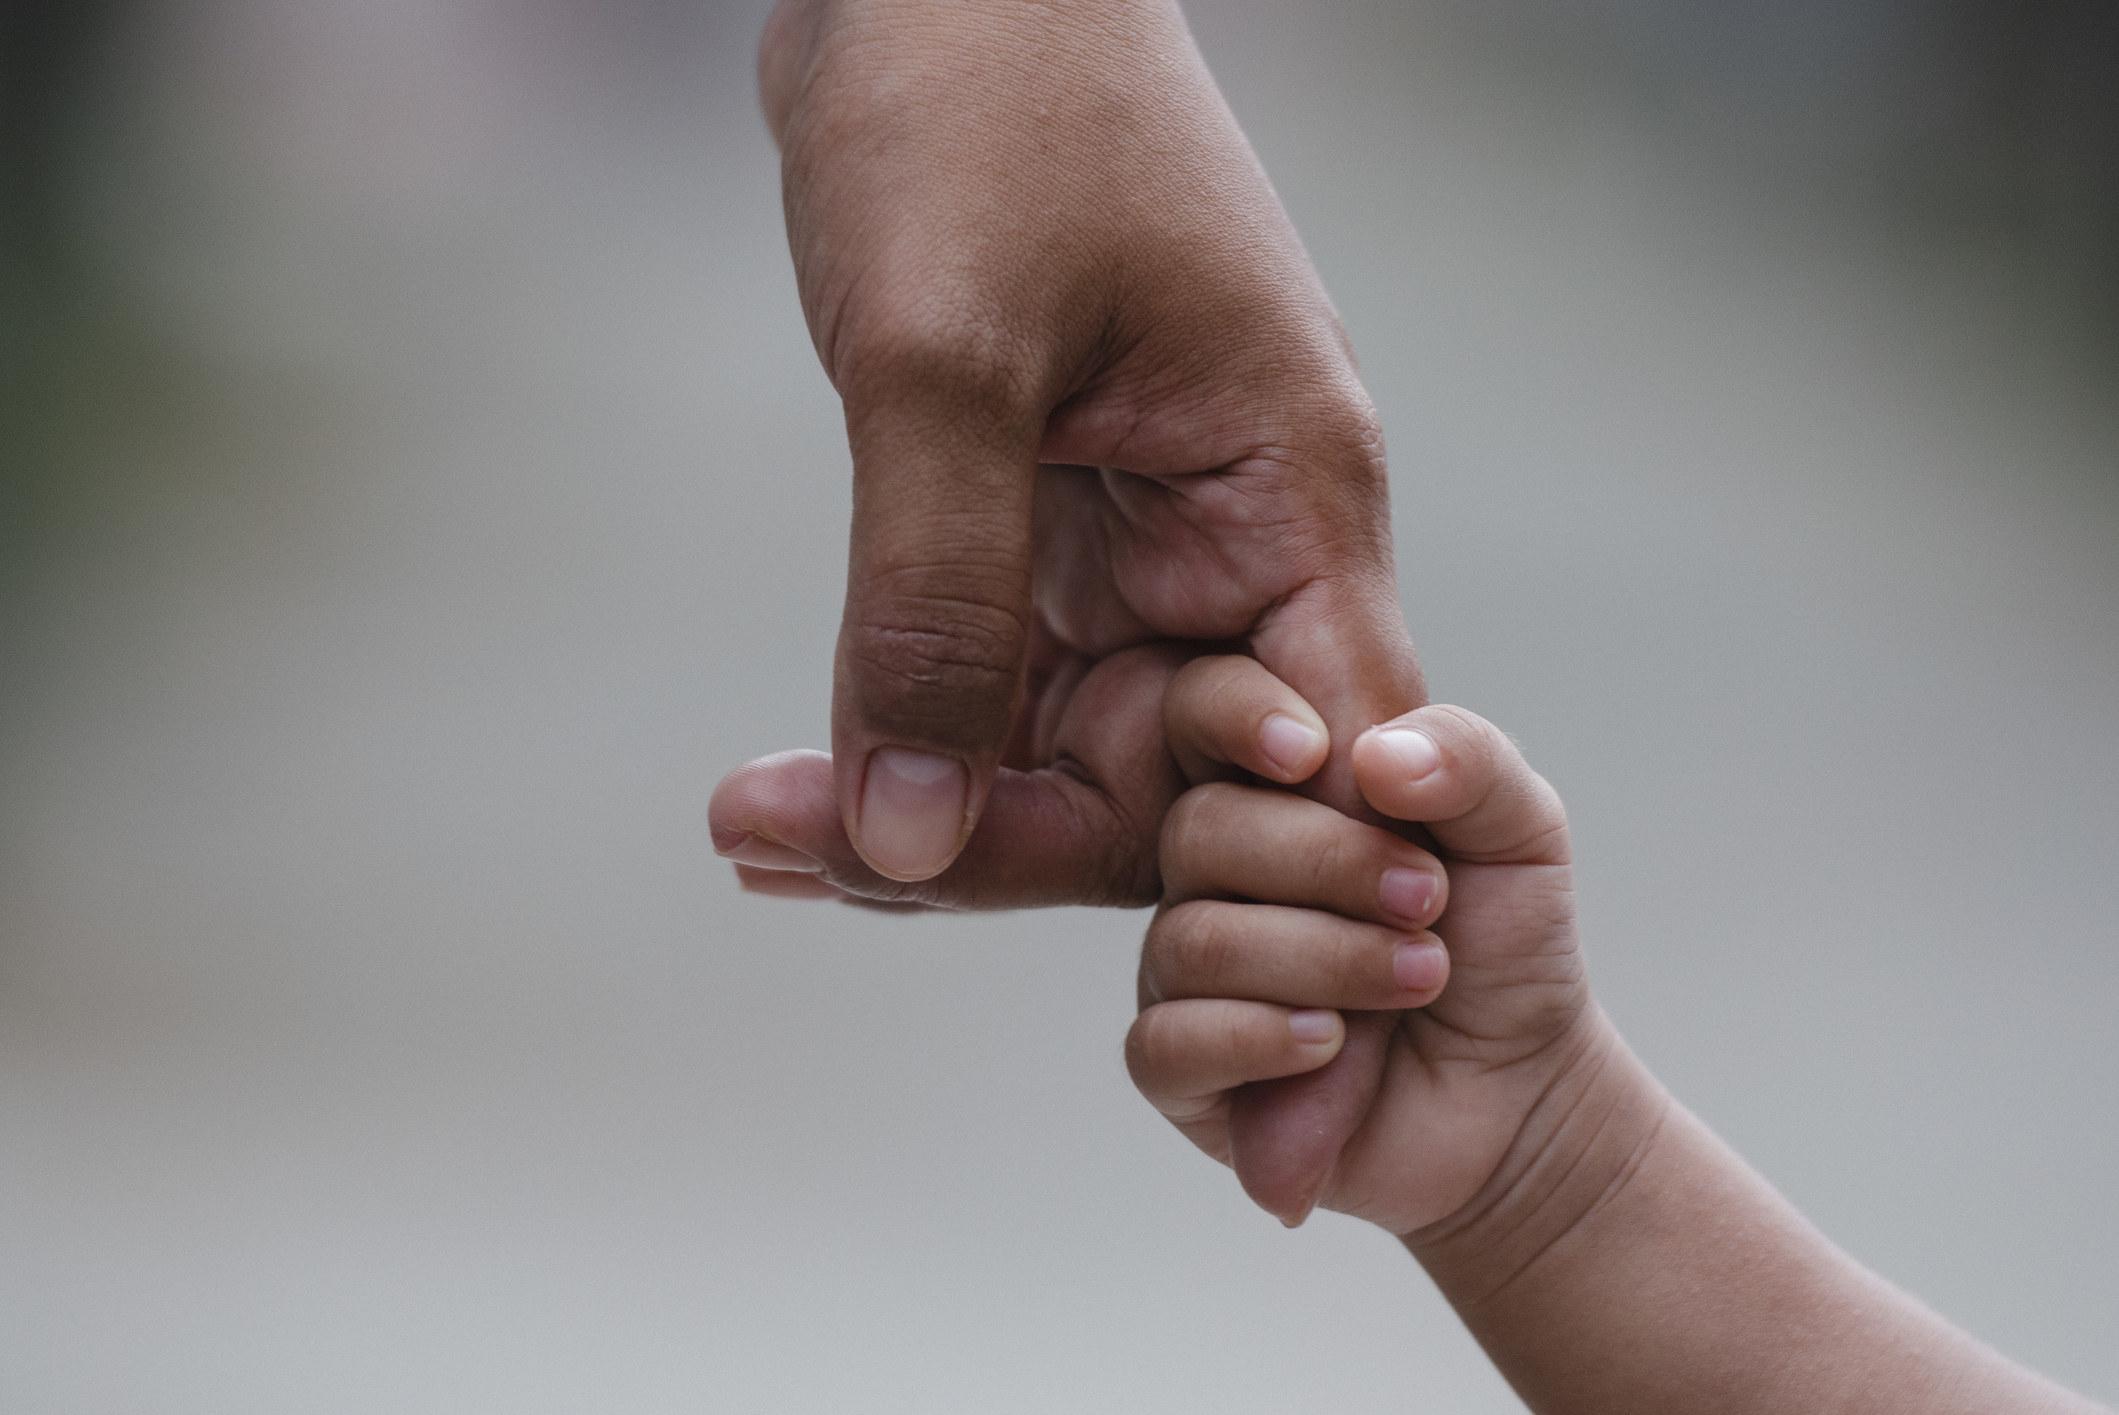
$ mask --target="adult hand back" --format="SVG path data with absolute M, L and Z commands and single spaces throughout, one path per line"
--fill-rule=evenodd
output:
M 821 862 L 857 850 L 857 866 L 832 866 L 832 884 L 852 892 L 946 904 L 1150 900 L 1160 811 L 1138 798 L 1166 787 L 1110 775 L 1141 750 L 1116 744 L 1092 767 L 1033 722 L 1054 677 L 1026 678 L 1032 643 L 1069 688 L 1119 650 L 1156 639 L 1242 646 L 1320 710 L 1337 743 L 1425 701 L 1395 597 L 1382 440 L 1338 321 L 1295 234 L 1172 5 L 1161 0 L 781 0 L 761 50 L 761 90 L 783 158 L 788 229 L 805 313 L 823 365 L 843 400 L 854 467 L 853 543 L 835 676 L 831 801 L 816 789 L 820 760 L 786 757 L 755 764 L 716 796 L 714 836 L 725 852 L 782 845 Z M 952 868 L 987 808 L 1005 754 L 1032 774 L 1003 776 L 1006 829 Z M 1303 788 L 1345 810 L 1363 810 L 1341 753 Z M 1155 713 L 1109 710 L 1117 733 L 1153 734 Z M 1323 1078 L 1304 1078 L 1278 1110 L 1322 1105 Z M 1134 671 L 1110 679 L 1145 696 L 1168 676 Z M 1353 1041 L 1325 1077 L 1363 1064 Z M 1127 801 L 1124 811 L 1081 810 L 1083 798 Z

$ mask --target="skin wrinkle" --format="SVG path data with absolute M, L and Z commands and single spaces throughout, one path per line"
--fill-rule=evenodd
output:
M 1093 781 L 1081 763 L 1071 755 L 1061 755 L 1047 768 L 1055 774 L 1073 782 L 1077 789 L 1064 793 L 1061 799 L 1078 813 L 1093 804 L 1108 818 L 1099 829 L 1079 820 L 1077 824 L 1086 828 L 1081 837 L 1102 841 L 1110 859 L 1115 862 L 1119 842 L 1132 839 L 1137 828 L 1123 800 L 1094 789 Z M 1152 903 L 1161 891 L 1159 860 L 1152 853 L 1144 863 L 1136 864 L 1129 890 L 1109 896 L 1101 902 L 1120 907 L 1137 907 Z M 1117 879 L 1122 872 L 1107 865 L 1098 878 Z
M 974 655 L 954 651 L 975 640 L 960 633 L 867 626 L 851 636 L 846 653 L 851 660 L 869 667 L 887 686 L 880 691 L 871 686 L 870 695 L 899 703 L 895 708 L 880 709 L 889 720 L 954 719 L 958 712 L 920 713 L 908 704 L 917 700 L 975 695 L 1005 686 L 1013 696 L 1021 680 L 1003 650 Z
M 1537 1118 L 1552 1102 L 1556 1092 L 1571 1079 L 1590 1043 L 1574 1035 L 1574 1023 L 1526 1055 L 1481 1068 L 1487 1071 L 1506 1069 L 1536 1061 L 1540 1053 L 1559 1047 L 1574 1051 L 1574 1056 L 1558 1056 L 1546 1070 L 1532 1100 L 1524 1107 L 1525 1119 L 1509 1151 L 1505 1151 L 1477 1191 L 1459 1208 L 1435 1222 L 1397 1235 L 1427 1265 L 1429 1252 L 1446 1256 L 1446 1250 L 1512 1206 L 1524 1210 L 1515 1225 L 1504 1224 L 1501 1238 L 1483 1234 L 1489 1247 L 1494 1247 L 1519 1225 L 1536 1219 L 1537 1205 L 1513 1205 L 1527 1176 L 1535 1172 L 1538 1160 L 1550 1149 L 1564 1125 L 1565 1116 L 1546 1125 L 1544 1137 L 1532 1144 L 1526 1156 L 1515 1153 Z
M 1022 579 L 1023 559 L 1012 550 L 996 548 L 984 556 L 948 561 L 915 561 L 887 566 L 863 563 L 862 574 L 875 586 L 862 602 L 864 608 L 895 608 L 911 612 L 904 617 L 909 626 L 933 621 L 926 616 L 933 612 L 945 620 L 962 618 L 975 629 L 984 627 L 996 637 L 1027 638 L 1031 630 L 1031 606 L 1010 604 Z
M 892 724 L 961 720 L 967 709 L 962 699 L 981 701 L 1001 691 L 1013 702 L 1022 683 L 1021 645 L 1027 632 L 1027 615 L 978 596 L 959 573 L 930 572 L 900 578 L 949 579 L 953 589 L 923 588 L 923 592 L 889 591 L 865 597 L 842 636 L 841 653 L 848 662 L 866 667 L 864 699 L 871 713 Z
M 1270 1000 L 1272 979 L 1284 980 L 1289 969 L 1257 954 L 1255 934 L 1240 923 L 1241 907 L 1222 900 L 1200 899 L 1173 907 L 1151 927 L 1150 957 L 1144 972 L 1155 981 L 1153 1001 L 1222 996 Z M 1403 938 L 1428 938 L 1422 934 L 1403 934 L 1380 925 L 1348 923 L 1322 910 L 1286 909 L 1283 933 L 1290 945 L 1329 959 L 1325 972 L 1335 1002 L 1358 1009 L 1390 1006 L 1405 995 L 1389 974 L 1391 949 Z M 1306 966 L 1304 977 L 1316 970 Z
M 1671 1105 L 1666 1097 L 1646 1132 L 1630 1148 L 1617 1169 L 1578 1214 L 1547 1238 L 1489 1290 L 1461 1298 L 1458 1304 L 1461 1311 L 1470 1312 L 1499 1301 L 1544 1260 L 1619 1198 L 1640 1172 L 1667 1127 Z M 1596 1140 L 1622 1121 L 1613 1107 L 1611 1112 L 1596 1118 L 1589 1141 L 1554 1180 L 1553 1189 L 1560 1189 L 1587 1165 Z
M 1201 988 L 1194 996 L 1238 996 L 1228 985 L 1228 980 L 1237 973 L 1238 961 L 1234 954 L 1234 942 L 1224 928 L 1218 928 L 1211 911 L 1201 918 L 1201 912 L 1195 910 L 1188 917 L 1194 921 L 1191 931 L 1191 951 L 1198 960 L 1202 977 Z
M 1267 597 L 1257 611 L 1241 619 L 1235 617 L 1179 619 L 1152 609 L 1189 594 L 1197 595 L 1196 573 L 1157 558 L 1151 551 L 1167 537 L 1150 535 L 1144 524 L 1142 493 L 1128 486 L 1124 497 L 1114 497 L 1124 547 L 1114 553 L 1114 580 L 1129 603 L 1149 608 L 1146 618 L 1159 629 L 1192 637 L 1217 638 L 1259 633 L 1291 599 L 1336 577 L 1335 570 L 1289 571 L 1301 577 Z M 1170 510 L 1171 518 L 1186 526 L 1222 585 L 1263 587 L 1257 563 L 1275 564 L 1269 544 L 1264 555 L 1255 547 L 1248 553 L 1203 533 L 1204 526 L 1214 524 L 1209 518 L 1183 515 L 1198 505 L 1166 486 L 1155 491 L 1169 500 L 1152 503 Z M 1335 557 L 1313 550 L 1293 560 L 1328 567 Z M 1239 602 L 1250 597 L 1224 591 L 1217 600 Z
M 1125 804 L 1087 786 L 1085 769 L 1071 757 L 1060 757 L 1038 773 L 1066 783 L 1068 787 L 1042 798 L 1042 809 L 1048 813 L 1057 809 L 1074 817 L 1070 838 L 1100 841 L 1126 840 Z M 905 882 L 879 877 L 876 888 L 888 901 L 932 908 L 956 909 L 941 892 L 946 886 L 942 880 Z M 1135 875 L 1128 888 L 1117 888 L 1094 902 L 1112 907 L 1138 907 L 1152 902 L 1159 885 L 1153 880 Z M 1107 863 L 1095 877 L 1116 880 L 1120 874 Z
M 843 399 L 885 427 L 904 420 L 906 410 L 946 409 L 948 416 L 931 419 L 964 444 L 1003 433 L 1034 446 L 1027 427 L 1034 421 L 1046 378 L 1035 371 L 1035 359 L 1026 356 L 1022 339 L 1007 332 L 1004 321 L 979 311 L 980 299 L 934 290 L 942 282 L 930 272 L 894 272 L 865 282 L 895 289 L 919 282 L 928 290 L 910 310 L 887 305 L 864 312 L 853 329 L 842 308 L 832 331 L 835 354 L 827 370 Z
M 1333 427 L 1374 417 L 1359 390 L 1337 387 L 1336 373 L 1325 358 L 1296 359 L 1288 352 L 1306 343 L 1301 328 L 1275 330 L 1275 311 L 1259 312 L 1256 300 L 1198 295 L 1191 304 L 1163 312 L 1164 324 L 1207 322 L 1243 330 L 1243 343 L 1223 348 L 1187 347 L 1185 359 L 1176 367 L 1135 359 L 1111 364 L 1073 390 L 1057 405 L 1046 433 L 1046 460 L 1100 464 L 1159 474 L 1219 470 L 1310 441 L 1319 444 L 1318 460 L 1364 464 L 1346 453 L 1372 445 L 1366 433 L 1349 437 Z M 1332 418 L 1320 420 L 1313 411 L 1297 415 L 1252 398 L 1234 398 L 1225 389 L 1232 379 L 1248 386 L 1312 386 L 1332 392 Z M 1190 408 L 1202 426 L 1168 451 L 1169 431 L 1148 432 L 1152 420 L 1166 422 L 1172 407 Z M 1125 327 L 1125 350 L 1130 353 L 1179 343 L 1182 330 Z M 1251 351 L 1268 339 L 1277 351 L 1269 359 Z M 1076 448 L 1095 455 L 1073 455 Z
M 984 218 L 989 214 L 975 209 L 960 197 L 948 214 L 955 220 L 956 228 L 949 233 L 950 239 L 925 241 L 915 244 L 931 251 L 938 250 L 952 252 L 964 251 L 971 244 L 966 238 L 975 236 L 989 228 L 992 223 Z M 998 264 L 985 250 L 974 250 L 958 259 L 958 265 L 990 271 Z M 921 113 L 937 107 L 937 97 L 924 86 L 908 96 L 917 98 L 921 103 L 902 105 Z M 1100 100 L 1112 105 L 1114 115 L 1123 110 L 1136 115 L 1141 106 L 1137 100 L 1107 97 Z M 1041 275 L 1048 275 L 1052 264 L 1048 261 L 1031 262 L 1017 261 L 1016 268 L 1027 273 L 1026 267 L 1035 265 Z M 915 279 L 903 283 L 900 288 L 929 289 L 936 281 Z M 984 106 L 975 101 L 957 106 L 982 113 L 990 110 L 991 103 Z M 863 96 L 873 101 L 895 102 L 891 95 L 871 93 Z M 889 140 L 889 135 L 871 132 L 866 139 L 870 143 Z M 1049 180 L 1051 164 L 1046 164 L 1046 169 L 1040 172 L 1040 180 Z M 1034 129 L 1033 136 L 1041 146 L 1048 140 Z M 1109 172 L 1093 174 L 1102 177 L 1104 186 L 1110 184 Z M 1007 202 L 1011 199 L 1004 195 L 995 198 L 996 206 Z M 1004 193 L 1009 190 L 1009 184 L 1004 181 L 999 190 Z M 912 86 L 916 81 L 908 77 L 902 81 Z M 972 90 L 975 98 L 982 91 L 975 86 Z M 790 166 L 796 165 L 795 159 L 791 157 Z M 932 277 L 934 272 L 919 272 Z M 1011 300 L 1003 299 L 1003 305 L 1010 304 Z M 895 72 L 886 65 L 886 71 Z M 941 101 L 946 108 L 946 98 Z M 841 41 L 850 44 L 856 41 Z
M 857 471 L 855 534 L 834 724 L 840 811 L 850 810 L 862 760 L 889 722 L 869 707 L 950 683 L 949 671 L 979 672 L 995 643 L 1031 644 L 1045 630 L 1107 652 L 1147 633 L 1276 634 L 1285 657 L 1305 625 L 1383 666 L 1393 683 L 1384 703 L 1337 701 L 1353 687 L 1307 656 L 1332 724 L 1419 700 L 1410 655 L 1378 645 L 1402 630 L 1381 530 L 1360 524 L 1387 515 L 1380 436 L 1320 282 L 1172 5 L 1093 0 L 1056 7 L 1006 2 L 945 5 L 866 0 L 804 6 L 775 23 L 767 105 L 782 140 L 789 238 L 812 337 L 846 408 Z M 1115 824 L 1128 838 L 1065 845 L 1102 876 L 1076 882 L 1077 898 L 1148 895 L 1161 801 L 1102 767 L 1082 791 L 1123 805 L 1109 822 L 1076 801 L 1038 798 L 1039 822 L 1018 821 L 1012 842 Z M 930 743 L 974 764 L 974 801 L 1001 750 L 1022 751 L 1012 718 L 1028 717 L 1030 757 L 1067 744 L 1055 721 L 1079 712 L 1024 674 L 995 681 Z M 892 606 L 866 577 L 895 555 L 944 560 L 999 542 L 1029 554 L 967 584 L 941 580 L 943 600 L 991 600 L 1016 622 L 974 620 L 970 648 L 954 640 L 956 608 L 917 623 L 929 584 Z M 1181 496 L 1139 483 L 1128 507 L 1075 482 L 1057 524 L 1037 510 L 1049 479 L 1031 469 L 1035 458 L 1170 476 L 1220 469 Z M 929 884 L 927 897 L 997 902 L 1013 887 L 1055 889 L 1048 864 L 985 851 L 985 876 Z M 1007 507 L 997 526 L 931 523 L 964 500 Z M 1097 562 L 1047 581 L 1054 535 Z M 1316 789 L 1355 809 L 1343 764 L 1327 767 Z

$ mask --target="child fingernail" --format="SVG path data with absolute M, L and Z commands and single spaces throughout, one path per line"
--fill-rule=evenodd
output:
M 1286 714 L 1274 713 L 1266 717 L 1259 730 L 1259 746 L 1265 757 L 1283 772 L 1291 776 L 1303 770 L 1321 741 L 1321 736 L 1316 730 Z
M 1392 756 L 1406 782 L 1417 782 L 1434 772 L 1441 764 L 1440 752 L 1432 738 L 1417 729 L 1392 727 L 1380 730 L 1375 735 L 1376 739 Z
M 1328 1043 L 1337 1039 L 1341 1023 L 1337 1013 L 1328 1009 L 1308 1009 L 1291 1013 L 1288 1018 L 1288 1028 L 1298 1043 L 1309 1045 Z
M 1438 991 L 1447 979 L 1447 951 L 1438 943 L 1427 941 L 1399 943 L 1394 952 L 1392 967 L 1395 982 L 1406 991 L 1420 993 Z
M 1423 924 L 1429 921 L 1441 884 L 1433 872 L 1403 867 L 1384 870 L 1379 885 L 1379 898 L 1382 909 L 1401 920 Z

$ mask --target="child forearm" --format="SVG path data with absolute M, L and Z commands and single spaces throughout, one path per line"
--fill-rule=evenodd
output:
M 1405 1239 L 1528 1406 L 1542 1415 L 1636 1415 L 1682 1411 L 1966 1415 L 2011 1412 L 2095 1415 L 2101 1408 L 2011 1363 L 1869 1272 L 1833 1246 L 1700 1122 L 1675 1104 L 1599 1016 L 1579 1056 L 1541 1101 L 1517 1146 L 1480 1196 L 1455 1217 Z

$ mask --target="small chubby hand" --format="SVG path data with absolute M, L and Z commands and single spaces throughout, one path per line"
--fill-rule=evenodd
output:
M 1459 707 L 1429 706 L 1368 729 L 1351 746 L 1352 770 L 1363 797 L 1381 816 L 1424 826 L 1433 850 L 1283 789 L 1314 772 L 1329 753 L 1323 722 L 1303 699 L 1254 660 L 1224 655 L 1192 661 L 1172 679 L 1164 726 L 1191 787 L 1168 814 L 1160 845 L 1165 897 L 1143 947 L 1139 1013 L 1127 1040 L 1127 1065 L 1142 1094 L 1203 1150 L 1235 1168 L 1253 1198 L 1290 1224 L 1320 1203 L 1406 1235 L 1458 1212 L 1497 1169 L 1547 1085 L 1591 1042 L 1593 1009 L 1578 952 L 1566 823 L 1558 797 L 1497 728 Z M 1349 1036 L 1342 1012 L 1367 1022 L 1384 1012 L 1382 1081 L 1326 1170 L 1295 1175 L 1276 1168 L 1278 1152 L 1247 1153 L 1243 1106 L 1256 1085 L 1315 1073 L 1339 1055 Z

